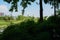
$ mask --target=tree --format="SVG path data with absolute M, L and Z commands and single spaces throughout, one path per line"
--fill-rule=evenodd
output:
M 20 0 L 4 0 L 5 2 L 13 4 L 11 5 L 11 9 L 8 11 L 13 11 L 15 8 L 15 11 L 19 11 L 17 10 L 18 6 L 17 8 L 18 5 L 17 5 L 19 1 Z M 30 6 L 32 1 L 33 2 L 36 0 L 22 0 L 21 3 L 20 3 L 23 8 L 22 13 L 23 16 L 24 14 L 25 9 L 29 4 Z M 43 6 L 42 2 L 43 0 L 39 0 L 40 10 L 40 20 L 38 21 L 43 22 Z M 45 3 L 49 2 L 47 1 L 49 0 L 44 0 L 44 4 Z
M 43 22 L 43 5 L 42 2 L 43 0 L 39 0 L 39 5 L 40 5 L 40 19 L 39 20 L 40 22 Z M 35 0 L 31 0 L 31 2 L 27 2 L 27 0 L 25 0 L 26 2 L 27 3 L 31 5 L 31 2 L 34 2 Z M 44 0 L 44 3 L 48 3 L 48 0 Z M 27 4 L 25 4 L 25 7 L 23 6 L 24 8 L 27 7 Z M 23 3 L 25 3 L 22 1 Z M 24 10 L 23 10 L 24 13 Z M 29 0 L 28 0 L 29 1 Z
M 54 7 L 54 16 L 56 16 L 56 9 L 59 9 L 59 6 L 60 0 L 49 0 L 50 4 Z
M 40 21 L 43 22 L 43 11 L 42 0 L 40 0 Z

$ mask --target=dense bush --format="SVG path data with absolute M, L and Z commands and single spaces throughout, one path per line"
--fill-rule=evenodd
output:
M 58 16 L 51 16 L 46 20 L 49 22 L 53 23 L 60 24 L 60 17 Z
M 5 40 L 45 40 L 43 39 L 48 40 L 49 38 L 49 33 L 45 31 L 42 31 L 42 28 L 44 28 L 39 26 L 41 25 L 36 23 L 32 20 L 27 20 L 29 21 L 22 22 L 21 24 L 11 25 L 9 26 L 4 30 L 2 39 Z M 40 29 L 41 29 L 41 30 L 40 31 Z
M 37 22 L 36 22 L 33 20 L 25 20 L 24 22 L 17 24 L 8 26 L 5 30 L 4 30 L 2 35 L 3 35 L 1 39 L 2 40 L 49 40 L 54 38 L 52 38 L 54 31 L 52 30 L 55 29 L 56 30 L 55 33 L 59 34 L 60 30 L 59 26 L 60 27 L 59 25 L 60 23 L 59 19 L 60 21 L 60 17 L 56 17 L 52 16 L 48 18 L 48 19 L 41 23 Z M 57 26 L 58 26 L 58 27 L 57 28 Z
M 59 36 L 57 36 L 55 40 L 58 40 L 58 38 L 60 38 L 60 37 L 57 37 L 60 36 L 60 16 L 50 16 L 47 20 L 49 24 L 50 27 L 52 27 L 52 33 Z M 51 25 L 53 25 L 51 26 Z M 60 40 L 60 39 L 59 40 Z

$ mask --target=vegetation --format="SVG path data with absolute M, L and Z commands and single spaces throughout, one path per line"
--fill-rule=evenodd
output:
M 50 4 L 53 6 L 54 10 L 54 16 L 56 16 L 56 12 L 57 10 L 55 9 L 59 9 L 60 0 L 50 0 Z
M 20 3 L 23 8 L 23 10 L 22 10 L 22 16 L 24 14 L 25 9 L 28 5 L 31 5 L 31 2 L 35 2 L 35 0 L 22 0 L 21 3 Z M 17 10 L 18 7 L 17 7 L 17 4 L 18 4 L 19 0 L 10 0 L 9 2 L 8 0 L 4 0 L 5 2 L 7 2 L 7 3 L 11 3 L 12 5 L 11 5 L 11 9 L 9 11 L 13 11 L 13 9 L 15 9 L 15 11 L 19 11 Z M 43 22 L 43 4 L 42 4 L 42 0 L 39 0 L 39 6 L 40 6 L 40 19 L 39 19 L 39 22 Z M 44 0 L 44 3 L 47 3 L 48 2 L 48 0 Z M 12 1 L 13 1 L 13 2 Z M 12 2 L 12 3 L 11 2 Z
M 32 20 L 28 19 L 30 20 L 26 20 L 20 23 L 8 26 L 5 30 L 4 28 L 4 30 L 1 37 L 1 40 L 49 40 L 53 39 L 54 40 L 56 38 L 56 40 L 58 40 L 59 37 L 57 36 L 56 35 L 60 35 L 59 31 L 60 33 L 60 20 L 59 22 L 60 18 L 59 16 L 54 17 L 56 16 L 52 16 L 50 17 L 46 20 L 43 20 L 45 21 L 41 23 L 37 21 L 36 23 L 35 21 L 31 19 Z M 53 36 L 54 34 L 55 36 L 55 38 Z M 55 31 L 54 32 L 54 30 L 55 30 Z
M 60 1 L 59 0 L 39 0 L 40 12 L 40 18 L 38 18 L 27 16 L 29 17 L 23 16 L 24 14 L 25 8 L 29 5 L 31 5 L 31 2 L 35 2 L 35 0 L 22 0 L 21 3 L 20 3 L 23 8 L 22 12 L 22 16 L 20 15 L 16 18 L 15 19 L 11 16 L 6 16 L 0 17 L 1 18 L 0 21 L 0 25 L 8 25 L 5 29 L 2 30 L 5 30 L 1 33 L 0 34 L 0 40 L 60 40 L 60 15 L 59 17 L 60 12 L 58 9 L 57 13 L 58 13 L 56 16 L 56 10 L 58 7 L 60 3 Z M 43 2 L 44 1 L 44 3 L 49 3 L 54 6 L 54 16 L 49 16 L 48 19 L 46 15 L 46 17 L 43 17 L 43 3 L 42 5 Z M 17 3 L 18 5 L 19 0 L 11 0 L 7 1 L 9 0 L 4 0 L 5 2 L 13 4 L 11 5 L 11 9 L 10 10 L 8 10 L 12 12 L 15 8 L 15 11 L 19 11 L 16 9 L 18 8 Z M 11 25 L 9 25 L 9 24 L 10 24 Z M 5 27 L 6 26 L 4 26 L 4 27 Z
M 29 17 L 31 16 L 28 17 L 20 15 L 18 16 L 14 19 L 12 16 L 12 18 L 8 16 L 1 17 L 2 19 L 0 21 L 0 29 L 1 27 L 1 26 L 8 25 L 10 25 L 11 22 L 15 24 L 21 22 L 25 20 L 35 20 L 37 22 L 39 18 Z M 9 21 L 8 17 L 11 18 Z

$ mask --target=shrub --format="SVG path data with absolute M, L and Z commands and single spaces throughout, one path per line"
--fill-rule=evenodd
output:
M 31 19 L 32 20 L 26 20 L 21 23 L 13 25 L 8 26 L 5 30 L 4 29 L 2 36 L 3 34 L 2 39 L 3 40 L 50 40 L 53 34 L 54 33 L 53 29 L 57 30 L 54 32 L 56 33 L 60 35 L 59 31 L 60 33 L 60 25 L 59 27 L 60 23 L 60 20 L 59 22 L 60 18 L 59 16 L 53 17 L 55 16 L 52 16 L 50 17 L 46 20 L 43 20 L 45 21 L 41 23 L 39 22 L 35 22 L 35 21 Z
M 7 28 L 4 30 L 4 32 L 3 32 L 3 37 L 2 38 L 3 40 L 49 40 L 49 33 L 47 31 L 42 31 L 43 28 L 42 26 L 43 24 L 42 23 L 40 24 L 39 23 L 36 23 L 32 20 L 25 21 L 20 24 L 11 25 L 7 27 Z M 41 24 L 42 24 L 42 25 Z
M 58 16 L 51 16 L 46 20 L 51 23 L 60 24 L 60 17 Z

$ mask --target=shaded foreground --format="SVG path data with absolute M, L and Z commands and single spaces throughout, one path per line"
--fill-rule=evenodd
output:
M 49 17 L 46 21 L 44 18 L 44 22 L 40 23 L 41 22 L 36 22 L 33 20 L 26 20 L 21 23 L 8 26 L 3 32 L 0 36 L 0 40 L 60 40 L 60 17 L 59 16 L 53 17 L 55 16 L 53 16 Z

